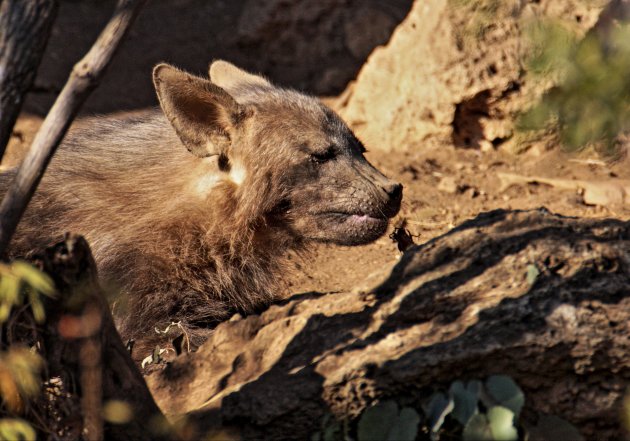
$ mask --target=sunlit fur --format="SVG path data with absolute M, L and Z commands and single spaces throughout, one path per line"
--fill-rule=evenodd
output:
M 22 221 L 12 244 L 12 255 L 25 255 L 60 238 L 67 231 L 84 235 L 90 242 L 103 284 L 121 290 L 124 300 L 114 308 L 122 338 L 152 339 L 155 327 L 163 328 L 172 321 L 180 321 L 190 332 L 215 325 L 235 312 L 250 313 L 269 305 L 278 293 L 278 283 L 286 272 L 288 252 L 303 252 L 312 241 L 352 244 L 368 243 L 383 234 L 388 219 L 397 213 L 401 194 L 391 195 L 395 185 L 364 160 L 360 144 L 341 120 L 317 100 L 301 94 L 263 85 L 235 85 L 228 92 L 250 112 L 233 133 L 230 149 L 221 157 L 200 158 L 188 152 L 159 108 L 139 116 L 116 118 L 92 118 L 81 121 L 59 149 Z M 357 222 L 330 220 L 327 212 L 367 213 L 383 220 L 364 226 Z M 314 164 L 311 152 L 331 145 L 339 146 L 337 158 L 322 164 Z M 0 177 L 0 183 L 5 190 L 13 173 Z

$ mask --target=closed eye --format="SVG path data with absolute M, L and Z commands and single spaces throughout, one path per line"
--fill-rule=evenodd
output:
M 331 145 L 326 151 L 320 152 L 311 153 L 310 155 L 311 161 L 315 162 L 316 163 L 323 163 L 331 160 L 335 158 L 336 157 L 336 153 L 333 147 Z

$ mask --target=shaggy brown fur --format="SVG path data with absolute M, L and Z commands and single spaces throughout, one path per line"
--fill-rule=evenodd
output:
M 371 242 L 386 232 L 387 220 L 398 212 L 402 195 L 401 186 L 387 179 L 363 158 L 363 147 L 344 123 L 331 111 L 314 98 L 275 87 L 263 78 L 245 72 L 221 60 L 211 65 L 211 81 L 192 76 L 165 64 L 154 69 L 154 80 L 162 109 L 137 117 L 88 119 L 71 132 L 52 162 L 20 226 L 12 246 L 12 253 L 24 255 L 69 231 L 84 235 L 90 241 L 103 282 L 122 290 L 127 300 L 126 312 L 119 313 L 119 330 L 124 338 L 143 339 L 173 321 L 179 321 L 190 330 L 212 326 L 235 312 L 251 313 L 272 303 L 288 251 L 302 251 L 310 241 L 355 245 Z M 6 188 L 9 176 L 2 177 L 2 188 Z

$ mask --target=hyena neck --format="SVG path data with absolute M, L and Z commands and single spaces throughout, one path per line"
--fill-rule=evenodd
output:
M 155 327 L 163 327 L 173 322 L 179 322 L 188 329 L 211 328 L 238 312 L 243 315 L 259 312 L 280 296 L 288 273 L 288 254 L 301 246 L 290 242 L 276 242 L 276 246 L 264 241 L 263 237 L 272 238 L 275 234 L 258 228 L 240 232 L 238 239 L 234 235 L 221 237 L 216 235 L 216 230 L 209 236 L 202 227 L 196 234 L 189 231 L 185 237 L 174 232 L 165 234 L 170 244 L 169 252 L 151 255 L 151 251 L 144 251 L 134 248 L 130 256 L 120 255 L 108 272 L 120 280 L 120 263 L 133 259 L 136 263 L 127 277 L 128 283 L 124 290 L 129 291 L 129 310 L 120 330 L 124 338 L 140 337 Z
M 245 219 L 238 219 L 238 200 L 233 185 L 215 187 L 208 195 L 208 209 L 191 211 L 186 209 L 186 202 L 172 208 L 172 213 L 168 222 L 161 221 L 140 244 L 135 240 L 121 246 L 118 253 L 106 252 L 108 263 L 103 266 L 109 278 L 120 280 L 122 274 L 129 304 L 128 318 L 120 328 L 125 339 L 140 336 L 158 326 L 166 326 L 172 322 L 180 322 L 189 329 L 212 327 L 237 312 L 244 315 L 260 311 L 280 296 L 290 269 L 288 255 L 302 252 L 305 244 L 298 238 L 294 238 L 284 230 L 266 222 L 263 214 Z

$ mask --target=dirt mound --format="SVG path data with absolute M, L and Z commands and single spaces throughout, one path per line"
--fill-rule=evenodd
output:
M 478 0 L 430 0 L 416 2 L 406 19 L 395 31 L 388 45 L 375 50 L 362 69 L 354 85 L 350 87 L 341 103 L 341 113 L 369 145 L 388 150 L 412 150 L 424 145 L 453 144 L 458 146 L 491 148 L 502 144 L 512 136 L 514 115 L 525 108 L 528 102 L 548 85 L 533 84 L 524 74 L 523 57 L 528 46 L 525 29 L 532 18 L 562 20 L 581 33 L 593 26 L 601 9 L 600 3 L 580 0 L 527 2 Z

